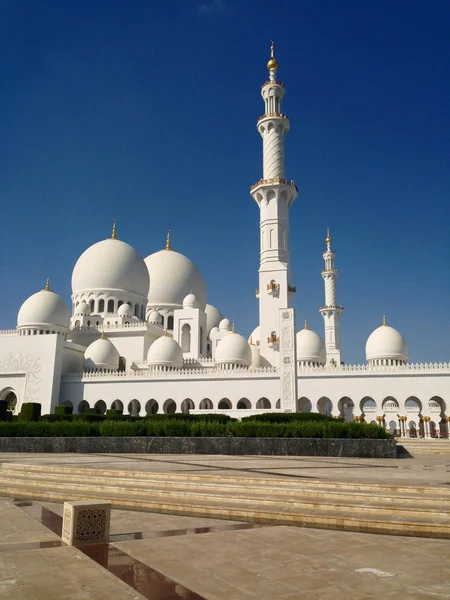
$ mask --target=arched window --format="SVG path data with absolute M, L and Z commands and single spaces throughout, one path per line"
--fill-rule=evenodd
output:
M 93 313 L 95 308 L 95 301 L 93 300 L 91 300 L 89 304 L 90 308 L 90 312 Z
M 108 300 L 107 311 L 109 313 L 113 313 L 114 311 L 114 300 L 110 299 L 112 300 Z
M 174 318 L 171 314 L 167 319 L 167 329 L 172 330 L 173 330 L 174 322 Z
M 89 319 L 87 322 L 87 326 L 90 327 L 91 323 Z
M 75 323 L 75 327 L 80 327 L 80 320 L 77 320 Z
M 99 302 L 98 308 L 98 312 L 104 312 L 104 309 L 105 303 L 104 299 L 100 299 Z
M 183 352 L 190 352 L 191 344 L 191 329 L 189 324 L 185 323 L 182 327 L 181 338 L 181 347 Z
M 118 371 L 121 372 L 125 372 L 126 370 L 126 360 L 124 357 L 120 356 L 119 358 L 119 362 Z
M 139 317 L 139 304 L 136 303 L 135 305 L 135 309 L 134 314 L 136 317 Z
M 120 299 L 118 302 L 118 308 L 120 308 L 120 307 L 123 303 L 122 299 L 121 301 Z

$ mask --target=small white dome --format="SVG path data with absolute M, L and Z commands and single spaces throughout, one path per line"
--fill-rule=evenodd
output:
M 17 328 L 36 327 L 47 327 L 54 326 L 65 329 L 69 329 L 70 311 L 62 297 L 50 290 L 44 289 L 30 296 L 22 305 L 19 311 L 17 319 Z
M 248 343 L 244 337 L 234 332 L 226 336 L 219 342 L 216 350 L 215 361 L 218 364 L 230 364 L 246 366 L 250 366 L 252 362 L 252 352 Z
M 297 355 L 297 361 L 306 362 L 311 362 L 324 364 L 326 361 L 326 351 L 324 343 L 318 334 L 309 329 L 305 328 L 297 333 L 296 337 Z
M 152 343 L 148 351 L 147 356 L 147 362 L 149 366 L 180 367 L 183 365 L 183 353 L 181 348 L 177 342 L 171 337 L 163 335 Z
M 213 327 L 210 331 L 209 335 L 210 337 L 214 334 L 218 332 L 219 332 L 219 328 L 216 326 L 217 327 Z
M 78 306 L 75 307 L 75 315 L 78 315 L 89 316 L 91 313 L 89 305 L 84 301 L 81 301 Z
M 183 303 L 183 308 L 187 309 L 192 308 L 196 308 L 198 307 L 198 303 L 195 295 L 191 293 L 184 298 Z
M 165 249 L 152 254 L 145 258 L 145 262 L 150 278 L 150 288 L 148 296 L 148 303 L 149 307 L 181 308 L 185 297 L 191 293 L 195 295 L 200 309 L 204 310 L 206 303 L 206 286 L 203 278 L 199 270 L 189 258 L 175 251 Z
M 117 370 L 119 366 L 119 353 L 110 340 L 106 339 L 100 338 L 89 345 L 84 354 L 84 367 L 88 369 L 106 369 Z
M 118 316 L 122 316 L 133 317 L 134 315 L 132 307 L 127 303 L 124 303 L 119 307 L 117 312 Z
M 257 326 L 253 331 L 250 336 L 248 340 L 249 344 L 257 346 L 259 346 L 260 342 L 260 326 Z
M 221 320 L 219 324 L 219 330 L 222 331 L 231 331 L 231 323 L 229 319 L 225 318 Z
M 163 319 L 161 314 L 157 311 L 156 312 L 155 310 L 151 312 L 148 318 L 148 321 L 151 323 L 162 324 Z
M 149 275 L 142 257 L 128 244 L 120 240 L 111 238 L 99 242 L 86 249 L 75 264 L 72 275 L 72 290 L 74 295 L 86 291 L 123 291 L 139 295 L 147 298 L 149 287 Z
M 403 362 L 407 362 L 408 358 L 408 350 L 407 345 L 403 337 L 398 331 L 391 327 L 384 324 L 374 330 L 367 340 L 365 349 L 367 361 L 387 359 L 397 360 Z
M 207 337 L 213 328 L 218 327 L 220 321 L 224 318 L 221 312 L 215 307 L 207 303 L 205 309 L 207 324 Z

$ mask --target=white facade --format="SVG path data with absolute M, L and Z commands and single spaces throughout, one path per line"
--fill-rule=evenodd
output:
M 340 319 L 344 308 L 337 304 L 337 273 L 328 230 L 324 258 L 324 301 L 320 311 L 324 320 L 324 340 L 306 326 L 296 332 L 291 299 L 295 291 L 290 282 L 289 212 L 298 191 L 293 181 L 284 178 L 284 137 L 289 129 L 289 119 L 280 111 L 285 87 L 277 79 L 278 64 L 273 54 L 268 64 L 269 80 L 261 88 L 266 111 L 256 124 L 263 143 L 263 178 L 250 188 L 260 212 L 259 323 L 247 342 L 217 308 L 207 304 L 207 287 L 200 272 L 190 259 L 172 249 L 169 234 L 164 248 L 144 259 L 128 244 L 118 239 L 115 222 L 111 237 L 89 247 L 78 260 L 72 274 L 72 309 L 47 286 L 27 299 L 18 312 L 17 329 L 0 333 L 0 400 L 8 399 L 16 412 L 24 402 L 41 402 L 43 414 L 52 412 L 57 404 L 72 403 L 75 412 L 94 406 L 103 412 L 109 408 L 122 408 L 126 414 L 221 411 L 234 416 L 269 411 L 313 411 L 381 424 L 406 436 L 411 431 L 423 436 L 436 435 L 448 436 L 450 413 L 450 363 L 409 365 L 407 345 L 402 335 L 384 321 L 366 341 L 366 365 L 345 366 L 340 341 Z

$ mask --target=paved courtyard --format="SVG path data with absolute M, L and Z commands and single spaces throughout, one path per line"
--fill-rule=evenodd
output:
M 172 600 L 329 599 L 344 598 L 350 600 L 376 598 L 450 599 L 450 542 L 446 540 L 417 538 L 265 525 L 205 518 L 113 510 L 109 543 L 79 549 L 65 546 L 61 541 L 62 504 L 49 502 L 33 502 L 2 498 L 0 502 L 0 600 L 104 600 L 133 599 Z M 450 461 L 445 457 L 436 456 L 405 460 L 331 459 L 327 458 L 163 456 L 11 455 L 0 455 L 0 462 L 77 466 L 97 468 L 220 474 L 232 472 L 234 476 L 309 477 L 339 480 L 446 486 L 450 483 Z

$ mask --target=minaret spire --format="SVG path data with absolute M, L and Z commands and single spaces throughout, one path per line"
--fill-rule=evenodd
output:
M 280 325 L 279 309 L 290 308 L 292 295 L 295 290 L 290 284 L 289 227 L 289 210 L 298 192 L 295 182 L 285 179 L 284 140 L 290 126 L 288 117 L 282 113 L 281 106 L 285 91 L 283 83 L 277 80 L 278 62 L 275 57 L 275 48 L 273 40 L 270 47 L 270 56 L 267 66 L 269 73 L 269 80 L 262 85 L 261 92 L 265 108 L 264 114 L 257 120 L 257 129 L 261 136 L 263 145 L 263 171 L 262 178 L 252 186 L 250 193 L 260 209 L 260 257 L 259 280 L 259 322 L 261 331 L 260 354 L 269 365 L 278 366 L 280 359 L 279 345 Z
M 171 250 L 171 231 L 169 228 L 167 233 L 166 240 L 166 244 L 165 249 L 167 250 Z
M 341 361 L 340 350 L 340 319 L 343 311 L 343 307 L 337 305 L 336 296 L 336 280 L 338 276 L 338 272 L 334 266 L 335 253 L 331 249 L 332 240 L 329 227 L 327 227 L 326 237 L 325 241 L 326 245 L 326 250 L 323 255 L 325 264 L 325 268 L 322 272 L 322 276 L 325 286 L 325 305 L 319 311 L 322 315 L 324 319 L 325 333 L 325 341 L 327 360 L 327 364 L 340 365 Z
M 50 291 L 50 279 L 48 278 L 47 277 L 45 287 L 45 291 Z

